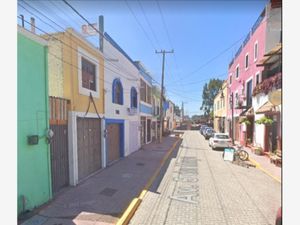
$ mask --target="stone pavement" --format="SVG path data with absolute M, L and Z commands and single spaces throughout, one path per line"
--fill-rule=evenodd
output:
M 200 135 L 198 131 L 186 131 L 183 137 L 182 143 L 177 153 L 170 158 L 158 179 L 146 194 L 141 204 L 131 220 L 129 224 L 134 225 L 150 224 L 157 225 L 163 224 L 178 225 L 198 224 L 205 225 L 265 225 L 274 224 L 277 210 L 281 204 L 281 184 L 262 171 L 252 167 L 242 167 L 222 159 L 222 151 L 214 151 L 209 148 L 206 140 Z
M 257 163 L 258 163 L 261 168 L 267 173 L 274 177 L 275 178 L 279 181 L 281 181 L 281 167 L 279 167 L 272 163 L 270 163 L 270 159 L 268 156 L 262 155 L 257 155 L 251 151 L 251 149 L 247 147 L 243 147 L 243 149 L 247 151 L 249 155 L 250 159 L 251 159 Z
M 133 198 L 140 194 L 143 189 L 154 172 L 159 166 L 161 161 L 168 151 L 179 138 L 174 137 L 166 137 L 161 144 L 153 143 L 144 145 L 142 149 L 120 160 L 109 167 L 102 170 L 98 173 L 90 177 L 75 187 L 72 187 L 60 194 L 51 202 L 30 219 L 21 224 L 24 225 L 102 225 L 115 224 L 130 203 Z

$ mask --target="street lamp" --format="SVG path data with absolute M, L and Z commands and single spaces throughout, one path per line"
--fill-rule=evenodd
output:
M 230 99 L 231 115 L 231 131 L 232 145 L 234 145 L 234 136 L 233 138 L 234 130 L 234 125 L 233 116 L 234 112 L 233 103 L 233 93 L 230 94 Z M 224 99 L 224 95 L 223 90 L 222 90 L 220 98 L 223 99 Z

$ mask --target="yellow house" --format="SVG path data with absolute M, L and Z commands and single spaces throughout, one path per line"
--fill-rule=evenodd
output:
M 103 53 L 89 42 L 72 28 L 68 28 L 63 32 L 55 33 L 50 35 L 44 36 L 49 42 L 48 71 L 49 69 L 49 95 L 56 99 L 68 101 L 68 110 L 66 114 L 68 138 L 68 163 L 69 184 L 75 185 L 83 179 L 93 173 L 102 168 L 104 164 L 105 154 L 103 150 L 104 142 L 104 62 Z M 51 114 L 55 117 L 60 109 L 52 107 Z
M 214 100 L 214 130 L 217 132 L 228 132 L 228 128 L 226 127 L 225 122 L 227 114 L 227 106 L 226 102 L 227 96 L 227 81 L 225 80 L 222 85 L 222 87 L 218 94 L 216 96 Z M 224 96 L 221 98 L 222 94 Z

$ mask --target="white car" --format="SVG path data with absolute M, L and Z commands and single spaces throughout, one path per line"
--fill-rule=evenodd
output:
M 213 148 L 211 149 L 222 148 L 232 147 L 232 143 L 231 139 L 227 133 L 214 133 L 212 137 L 209 140 L 209 146 Z

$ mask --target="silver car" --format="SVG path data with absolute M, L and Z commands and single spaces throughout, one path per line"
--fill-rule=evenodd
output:
M 209 146 L 213 148 L 211 149 L 222 148 L 232 147 L 232 143 L 231 139 L 227 133 L 214 133 L 212 137 L 209 140 Z

